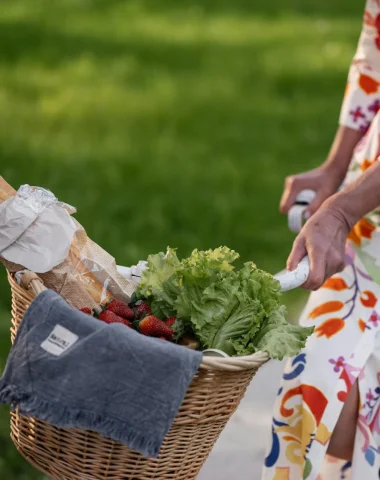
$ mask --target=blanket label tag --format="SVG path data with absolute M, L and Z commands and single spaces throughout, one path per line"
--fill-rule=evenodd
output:
M 51 354 L 55 356 L 59 356 L 72 346 L 74 344 L 75 344 L 79 337 L 75 334 L 64 327 L 60 325 L 56 325 L 46 340 L 41 344 L 41 348 Z

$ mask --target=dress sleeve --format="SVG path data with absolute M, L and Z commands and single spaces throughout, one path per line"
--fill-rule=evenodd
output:
M 366 131 L 375 115 L 380 108 L 380 0 L 366 0 L 366 4 L 362 29 L 356 53 L 350 68 L 346 90 L 340 116 L 340 124 L 354 129 Z

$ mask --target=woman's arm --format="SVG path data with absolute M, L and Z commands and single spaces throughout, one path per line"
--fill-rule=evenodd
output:
M 357 49 L 350 68 L 345 95 L 340 114 L 340 125 L 348 127 L 352 129 L 365 132 L 370 124 L 375 115 L 380 108 L 380 2 L 377 0 L 366 0 L 362 30 Z
M 355 147 L 363 135 L 363 131 L 351 129 L 350 127 L 340 126 L 337 132 L 332 146 L 326 161 L 319 167 L 310 171 L 296 175 L 287 177 L 285 181 L 284 189 L 280 205 L 280 211 L 286 215 L 290 209 L 294 204 L 297 196 L 302 190 L 310 189 L 316 191 L 316 197 L 309 206 L 306 213 L 310 216 L 314 214 L 326 199 L 336 192 L 342 183 L 346 175 Z
M 304 289 L 315 290 L 320 288 L 327 278 L 340 271 L 345 267 L 345 246 L 348 234 L 357 221 L 380 205 L 380 162 L 378 161 L 369 168 L 359 177 L 346 188 L 332 196 L 325 202 L 314 216 L 309 219 L 296 239 L 287 263 L 287 268 L 293 271 L 304 256 L 308 254 L 310 261 L 310 276 L 304 285 Z
M 326 199 L 333 194 L 343 181 L 350 163 L 354 149 L 364 134 L 374 116 L 380 108 L 380 0 L 367 0 L 365 10 L 362 31 L 358 44 L 356 53 L 351 64 L 346 91 L 341 110 L 338 130 L 326 161 L 316 169 L 296 175 L 292 175 L 286 179 L 280 209 L 286 215 L 294 203 L 299 192 L 305 189 L 312 189 L 316 191 L 317 195 L 308 210 L 309 215 L 314 214 Z
M 360 176 L 343 190 L 330 198 L 323 207 L 335 210 L 341 214 L 350 229 L 363 217 L 380 206 L 380 161 L 377 161 Z
M 345 177 L 352 158 L 353 152 L 359 141 L 360 141 L 364 134 L 361 130 L 356 130 L 341 124 L 338 129 L 333 143 L 326 161 L 322 164 L 322 168 L 334 177 L 338 178 L 337 187 L 342 183 Z

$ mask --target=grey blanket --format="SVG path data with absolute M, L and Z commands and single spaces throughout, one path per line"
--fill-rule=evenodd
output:
M 146 337 L 121 324 L 107 325 L 70 307 L 60 296 L 50 290 L 39 295 L 24 316 L 0 383 L 0 403 L 10 404 L 12 409 L 18 407 L 21 414 L 36 417 L 60 428 L 78 428 L 96 431 L 103 436 L 119 441 L 147 456 L 157 457 L 164 439 L 177 413 L 192 379 L 199 367 L 201 360 L 201 353 L 157 339 Z

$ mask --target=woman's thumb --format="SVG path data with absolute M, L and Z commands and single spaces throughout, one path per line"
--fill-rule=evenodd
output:
M 290 272 L 296 269 L 298 265 L 307 253 L 304 240 L 302 236 L 298 236 L 295 241 L 294 241 L 292 250 L 288 258 L 287 263 L 287 268 Z

